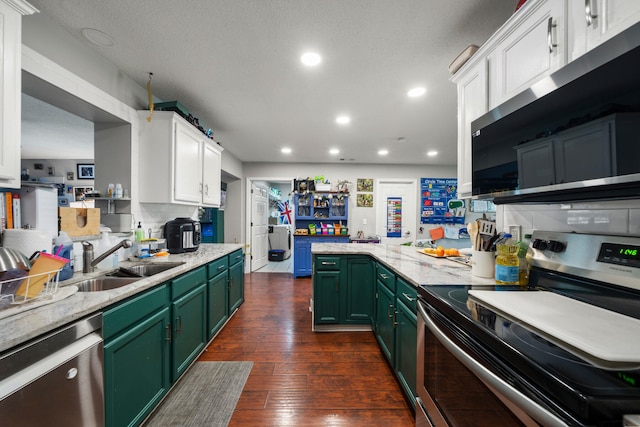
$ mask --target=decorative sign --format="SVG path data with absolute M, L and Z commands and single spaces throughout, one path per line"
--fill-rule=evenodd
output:
M 464 200 L 456 200 L 457 190 L 457 179 L 453 178 L 421 178 L 421 217 L 420 222 L 423 224 L 464 224 L 464 219 L 466 211 Z
M 398 197 L 387 197 L 387 237 L 401 237 L 402 227 L 402 198 Z

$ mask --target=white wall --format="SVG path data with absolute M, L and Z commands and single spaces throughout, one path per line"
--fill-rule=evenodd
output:
M 252 178 L 268 180 L 272 178 L 278 178 L 287 177 L 300 179 L 322 175 L 335 185 L 339 180 L 347 180 L 352 183 L 349 187 L 351 197 L 349 201 L 349 217 L 348 222 L 351 230 L 362 230 L 365 235 L 375 235 L 376 225 L 375 208 L 356 207 L 355 199 L 356 189 L 355 185 L 358 178 L 407 178 L 419 180 L 421 178 L 447 178 L 456 177 L 456 166 L 396 165 L 380 165 L 337 163 L 333 164 L 275 163 L 244 163 L 244 176 L 248 179 Z M 423 233 L 417 235 L 417 239 L 429 238 L 428 230 L 433 227 L 429 225 L 423 225 Z M 420 201 L 419 186 L 416 195 L 416 201 Z M 420 215 L 416 211 L 416 217 L 419 221 Z M 366 218 L 367 225 L 362 224 Z M 417 202 L 418 210 L 421 203 Z M 227 217 L 227 212 L 225 212 L 225 222 Z M 421 224 L 417 224 L 418 230 Z

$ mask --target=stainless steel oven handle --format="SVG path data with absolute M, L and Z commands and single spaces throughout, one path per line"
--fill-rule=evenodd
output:
M 484 382 L 495 389 L 509 399 L 512 403 L 520 408 L 535 420 L 545 426 L 556 427 L 567 427 L 566 423 L 544 408 L 521 393 L 485 367 L 469 355 L 443 333 L 437 326 L 427 313 L 421 303 L 417 303 L 417 307 L 420 315 L 429 329 L 442 344 L 462 363 Z

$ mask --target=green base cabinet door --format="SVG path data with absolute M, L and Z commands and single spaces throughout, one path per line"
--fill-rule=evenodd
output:
M 416 358 L 417 346 L 417 316 L 399 300 L 396 309 L 396 350 L 395 365 L 398 378 L 406 394 L 415 408 L 416 384 L 416 366 L 417 362 Z
M 239 262 L 229 267 L 228 288 L 229 308 L 228 312 L 230 316 L 244 301 L 244 262 Z
M 377 286 L 376 315 L 376 337 L 381 348 L 384 354 L 392 365 L 394 361 L 394 352 L 395 332 L 394 323 L 395 295 L 386 286 L 378 281 Z
M 208 291 L 207 295 L 208 301 L 208 339 L 211 339 L 222 327 L 229 317 L 228 308 L 228 294 L 227 290 L 228 274 L 226 269 L 208 281 Z
M 176 381 L 186 370 L 204 348 L 207 342 L 207 326 L 206 328 L 207 311 L 206 284 L 203 283 L 180 298 L 172 303 L 173 339 L 172 358 L 173 362 L 172 367 L 172 381 Z
M 375 263 L 368 257 L 347 257 L 346 268 L 346 275 L 343 284 L 344 294 L 341 298 L 344 303 L 344 308 L 343 319 L 344 323 L 363 324 L 371 324 L 374 310 L 375 278 Z
M 340 271 L 335 270 L 333 271 L 316 271 L 313 284 L 314 288 L 313 298 L 314 322 L 317 324 L 335 324 L 339 323 L 340 315 L 340 282 L 341 276 Z
M 170 346 L 170 317 L 169 308 L 167 307 L 123 333 L 105 343 L 104 349 L 105 375 L 105 418 L 107 427 L 138 426 L 161 400 L 171 386 L 169 352 Z

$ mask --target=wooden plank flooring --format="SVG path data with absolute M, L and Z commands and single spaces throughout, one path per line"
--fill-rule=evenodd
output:
M 371 332 L 345 332 L 315 333 L 311 331 L 311 315 L 308 309 L 311 295 L 311 278 L 294 279 L 291 274 L 271 273 L 252 273 L 245 276 L 245 302 L 236 314 L 201 356 L 199 361 L 253 361 L 254 365 L 243 391 L 229 426 L 355 426 L 414 427 L 414 416 L 403 395 Z

